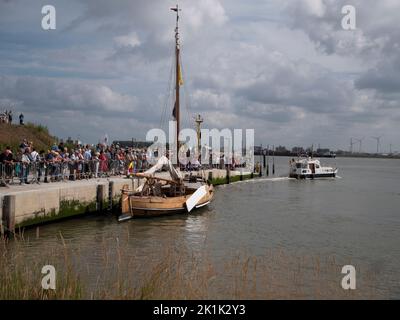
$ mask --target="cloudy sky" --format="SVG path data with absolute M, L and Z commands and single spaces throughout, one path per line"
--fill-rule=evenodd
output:
M 184 112 L 187 118 L 200 112 L 205 120 L 205 128 L 255 128 L 257 143 L 293 146 L 314 144 L 332 148 L 349 149 L 350 137 L 365 138 L 362 148 L 370 152 L 376 148 L 371 136 L 382 136 L 382 150 L 400 149 L 400 0 L 181 0 L 181 33 L 185 87 Z M 26 120 L 47 125 L 53 134 L 64 138 L 70 136 L 95 144 L 106 132 L 111 139 L 143 139 L 148 130 L 159 126 L 172 107 L 168 97 L 173 50 L 175 17 L 169 9 L 177 0 L 45 0 L 0 0 L 0 106 L 12 104 L 15 116 L 23 111 Z M 56 7 L 57 30 L 45 31 L 41 28 L 41 8 L 48 3 Z M 341 7 L 352 4 L 356 9 L 357 30 L 343 31 Z

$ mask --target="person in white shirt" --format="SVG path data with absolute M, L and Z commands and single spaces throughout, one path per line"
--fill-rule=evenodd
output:
M 29 184 L 28 180 L 29 170 L 29 166 L 32 161 L 31 154 L 30 156 L 30 151 L 29 147 L 27 147 L 22 155 L 21 159 L 22 163 L 22 176 L 21 183 Z
M 30 152 L 31 160 L 31 169 L 34 175 L 36 174 L 37 180 L 39 183 L 40 181 L 41 175 L 40 160 L 40 156 L 38 152 L 37 152 L 35 148 L 33 148 L 31 154 Z
M 38 162 L 39 160 L 39 154 L 34 147 L 31 153 L 31 157 L 33 162 Z

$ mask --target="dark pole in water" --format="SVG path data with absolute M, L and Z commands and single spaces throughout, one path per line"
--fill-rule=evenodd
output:
M 261 161 L 261 159 L 263 152 L 262 145 L 261 143 L 260 152 L 260 159 L 259 164 L 260 162 L 259 171 L 259 176 L 262 177 L 262 175 L 263 169 L 265 166 L 264 167 Z
M 275 152 L 275 148 L 273 145 L 273 159 L 272 172 L 274 176 L 275 174 L 275 167 L 274 158 Z
M 4 195 L 2 203 L 3 207 L 2 222 L 2 236 L 8 238 L 14 235 L 15 233 L 15 216 L 16 200 L 16 196 L 14 195 Z
M 108 192 L 109 190 L 108 197 L 108 210 L 111 211 L 112 211 L 113 207 L 113 201 L 114 185 L 114 181 L 110 181 L 109 184 L 109 188 Z
M 263 168 L 266 168 L 266 152 L 267 151 L 263 150 Z
M 267 168 L 266 167 L 266 149 L 262 149 L 263 161 L 263 169 Z
M 266 171 L 266 175 L 269 176 L 269 145 L 267 145 L 267 162 Z

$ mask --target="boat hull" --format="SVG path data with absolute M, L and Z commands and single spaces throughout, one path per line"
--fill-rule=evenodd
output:
M 313 179 L 330 178 L 334 178 L 336 177 L 336 173 L 330 173 L 312 174 L 295 174 L 293 173 L 289 175 L 290 178 L 303 179 Z
M 153 217 L 167 215 L 187 213 L 186 202 L 196 190 L 190 190 L 185 196 L 167 197 L 143 196 L 137 195 L 133 195 L 123 191 L 122 198 L 122 215 L 129 215 L 133 218 L 144 217 Z M 206 186 L 207 191 L 206 195 L 201 198 L 194 208 L 197 209 L 207 206 L 213 198 L 214 193 L 213 186 Z

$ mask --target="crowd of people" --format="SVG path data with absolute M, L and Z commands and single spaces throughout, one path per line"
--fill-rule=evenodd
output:
M 20 183 L 43 182 L 47 183 L 55 181 L 87 179 L 113 175 L 127 175 L 131 173 L 143 171 L 149 167 L 147 159 L 146 149 L 122 148 L 117 145 L 112 145 L 108 146 L 103 144 L 94 145 L 77 145 L 73 148 L 69 149 L 63 142 L 54 145 L 48 150 L 43 150 L 37 151 L 33 143 L 25 139 L 19 144 L 19 149 L 15 155 L 9 146 L 0 155 L 0 174 L 2 178 L 2 183 L 7 184 L 15 178 L 19 179 Z
M 17 150 L 12 151 L 10 147 L 6 147 L 4 151 L 0 154 L 0 185 L 6 185 L 15 181 L 21 184 L 39 183 L 42 182 L 46 183 L 58 181 L 75 180 L 123 175 L 128 176 L 133 173 L 142 172 L 150 168 L 152 162 L 146 148 L 121 147 L 117 144 L 106 145 L 100 143 L 96 145 L 87 145 L 78 144 L 71 147 L 71 143 L 67 146 L 64 142 L 54 143 L 52 147 L 47 150 L 37 150 L 32 142 L 24 138 Z M 223 169 L 228 168 L 234 170 L 239 167 L 244 167 L 244 164 L 240 165 L 234 158 L 228 165 L 227 157 L 224 153 L 210 154 L 209 165 L 205 166 L 197 160 L 193 163 L 189 162 L 185 165 L 181 165 L 180 169 L 188 171 L 197 170 L 201 168 L 210 167 Z M 158 157 L 155 153 L 153 157 Z

